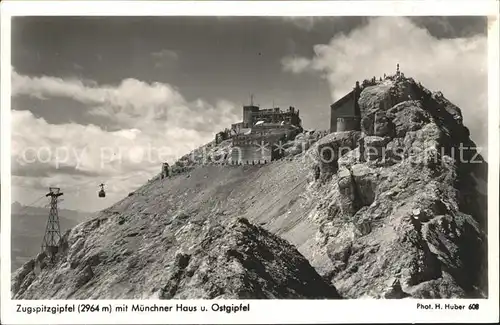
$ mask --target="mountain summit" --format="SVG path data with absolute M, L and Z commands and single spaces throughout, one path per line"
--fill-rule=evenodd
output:
M 311 299 L 354 298 L 451 298 L 487 296 L 487 197 L 486 192 L 487 164 L 478 153 L 463 122 L 460 110 L 440 93 L 432 93 L 413 79 L 399 76 L 365 84 L 357 101 L 361 113 L 360 130 L 329 133 L 305 131 L 286 142 L 284 158 L 269 163 L 252 165 L 222 164 L 201 164 L 194 160 L 184 159 L 182 172 L 164 178 L 157 177 L 109 208 L 99 213 L 98 217 L 80 224 L 65 234 L 54 261 L 42 254 L 23 265 L 12 275 L 12 294 L 14 299 L 213 298 L 307 298 Z M 223 140 L 216 148 L 229 148 L 231 140 Z

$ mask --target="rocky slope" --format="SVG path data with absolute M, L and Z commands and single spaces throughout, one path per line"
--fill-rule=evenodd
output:
M 48 297 L 55 298 L 92 299 L 104 297 L 114 299 L 182 299 L 200 298 L 204 299 L 273 298 L 340 298 L 335 288 L 318 275 L 305 258 L 290 244 L 242 218 L 230 221 L 224 225 L 209 219 L 185 222 L 190 216 L 178 215 L 171 219 L 158 218 L 147 227 L 143 226 L 125 234 L 114 231 L 113 219 L 98 218 L 93 222 L 81 225 L 73 230 L 73 236 L 64 237 L 61 255 L 67 258 L 55 262 L 57 268 L 50 276 L 46 272 L 52 269 L 52 265 L 42 265 L 43 270 L 29 271 L 45 263 L 44 256 L 39 255 L 36 261 L 24 265 L 17 274 L 18 278 L 25 278 L 13 289 L 20 295 L 34 299 Z M 97 229 L 110 234 L 107 243 L 96 243 L 91 249 L 87 244 Z M 37 277 L 36 283 L 30 284 L 29 277 Z M 46 287 L 50 292 L 39 290 Z
M 15 299 L 80 298 L 333 298 L 341 296 L 347 298 L 424 298 L 483 297 L 487 295 L 486 216 L 486 164 L 474 149 L 457 151 L 459 147 L 474 147 L 461 117 L 460 110 L 438 93 L 432 93 L 411 79 L 392 77 L 363 89 L 359 102 L 362 109 L 362 130 L 330 134 L 319 139 L 304 134 L 289 144 L 288 158 L 265 165 L 225 166 L 193 166 L 187 171 L 162 180 L 155 178 L 126 198 L 100 213 L 97 218 L 80 224 L 66 234 L 55 262 L 40 255 L 24 265 L 12 275 L 12 294 Z M 311 138 L 306 146 L 297 145 Z

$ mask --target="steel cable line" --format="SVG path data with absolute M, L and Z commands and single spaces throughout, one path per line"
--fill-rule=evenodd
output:
M 42 195 L 42 196 L 27 205 L 26 204 L 23 208 L 22 207 L 20 211 L 19 211 L 15 213 L 19 213 L 26 209 L 26 208 L 33 207 L 34 204 L 41 200 L 45 198 L 45 195 Z

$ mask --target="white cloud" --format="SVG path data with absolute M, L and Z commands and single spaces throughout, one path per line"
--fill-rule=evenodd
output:
M 80 65 L 76 63 L 73 63 L 73 67 L 77 70 L 83 70 L 84 68 Z
M 321 18 L 319 17 L 310 17 L 308 16 L 302 17 L 284 16 L 283 18 L 284 20 L 292 23 L 299 28 L 308 31 L 312 30 L 314 26 L 315 20 L 316 19 Z
M 39 77 L 33 77 L 21 75 L 14 71 L 12 72 L 12 95 L 25 95 L 47 97 L 47 96 L 64 97 L 70 98 L 80 102 L 92 105 L 104 105 L 110 113 L 113 109 L 132 114 L 162 105 L 165 107 L 184 103 L 184 99 L 178 91 L 168 84 L 156 83 L 149 84 L 132 78 L 126 79 L 116 86 L 110 85 L 104 85 L 100 86 L 89 82 L 85 83 L 78 79 L 65 79 L 54 77 L 45 76 Z
M 301 73 L 306 71 L 310 69 L 311 67 L 311 60 L 301 57 L 285 57 L 281 61 L 285 71 L 295 73 Z
M 152 56 L 156 58 L 165 58 L 174 59 L 178 59 L 178 54 L 176 51 L 167 49 L 162 49 L 162 50 L 155 52 L 151 53 Z
M 124 80 L 117 85 L 99 85 L 94 82 L 75 79 L 63 79 L 49 76 L 35 77 L 20 75 L 14 70 L 12 76 L 12 95 L 28 95 L 36 98 L 59 97 L 65 97 L 86 104 L 91 108 L 90 114 L 98 115 L 112 118 L 114 122 L 126 128 L 135 128 L 149 132 L 156 130 L 151 124 L 162 125 L 161 129 L 174 126 L 205 132 L 212 132 L 235 121 L 238 117 L 233 104 L 222 100 L 213 105 L 199 99 L 189 103 L 176 88 L 168 84 L 155 82 L 149 83 L 130 78 Z
M 441 90 L 445 96 L 461 108 L 464 116 L 464 123 L 471 131 L 472 138 L 481 146 L 487 146 L 487 64 L 487 37 L 481 34 L 470 38 L 438 39 L 429 34 L 425 28 L 419 27 L 406 18 L 400 17 L 383 17 L 371 19 L 368 24 L 351 31 L 347 34 L 339 34 L 332 38 L 329 44 L 319 44 L 314 47 L 315 56 L 311 58 L 284 58 L 282 62 L 284 70 L 296 73 L 311 71 L 319 73 L 328 81 L 333 101 L 340 98 L 353 87 L 355 81 L 376 76 L 377 78 L 385 73 L 394 73 L 397 62 L 406 76 L 411 76 L 432 90 Z
M 162 50 L 155 52 L 151 53 L 151 57 L 152 56 L 155 63 L 155 67 L 163 67 L 171 64 L 179 59 L 179 55 L 176 51 L 168 49 L 162 49 Z
M 310 31 L 314 28 L 317 23 L 324 21 L 340 21 L 346 18 L 345 17 L 327 16 L 283 16 L 282 19 L 287 22 L 289 22 L 296 26 L 297 28 L 302 29 L 306 31 Z
M 69 186 L 79 183 L 78 178 L 85 177 L 97 184 L 104 179 L 117 179 L 123 177 L 121 185 L 115 185 L 116 195 L 124 195 L 123 191 L 127 191 L 143 182 L 154 173 L 159 171 L 161 162 L 166 161 L 172 163 L 175 159 L 212 140 L 215 134 L 241 118 L 231 102 L 221 101 L 213 105 L 201 100 L 189 102 L 171 85 L 159 83 L 150 84 L 134 79 L 126 79 L 116 86 L 91 83 L 46 76 L 36 77 L 21 75 L 13 71 L 12 86 L 12 96 L 25 95 L 37 98 L 66 97 L 87 105 L 90 114 L 98 114 L 112 120 L 122 128 L 111 133 L 95 125 L 83 125 L 72 123 L 54 125 L 41 118 L 37 118 L 29 111 L 12 110 L 12 149 L 13 169 L 18 175 L 31 173 L 30 177 L 15 177 L 17 184 L 28 186 L 47 186 L 55 182 L 61 182 Z

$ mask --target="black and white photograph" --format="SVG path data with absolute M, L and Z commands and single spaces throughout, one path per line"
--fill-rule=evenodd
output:
M 418 299 L 423 310 L 427 299 L 489 299 L 488 269 L 488 157 L 492 150 L 488 138 L 488 29 L 492 19 L 485 16 L 211 16 L 20 16 L 11 18 L 10 152 L 11 300 L 53 300 L 314 299 L 319 300 L 384 299 Z M 137 312 L 147 312 L 149 307 L 135 306 Z

